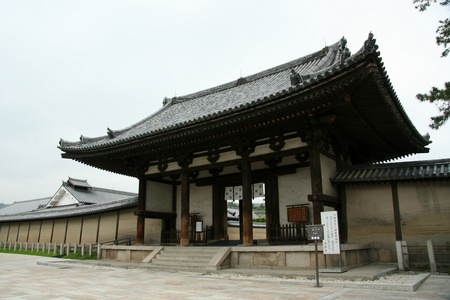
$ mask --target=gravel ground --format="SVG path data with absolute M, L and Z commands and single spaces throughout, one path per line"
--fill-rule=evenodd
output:
M 325 277 L 319 277 L 320 282 L 328 282 L 337 283 L 341 282 L 346 283 L 367 283 L 394 284 L 403 284 L 409 281 L 420 273 L 408 273 L 406 274 L 393 274 L 382 277 L 375 280 L 358 280 L 344 279 Z M 314 283 L 317 281 L 315 279 L 295 278 L 289 278 L 272 276 L 264 275 L 251 275 L 229 274 L 204 274 L 203 276 L 215 277 L 216 278 L 225 278 L 237 280 L 241 279 L 245 279 L 271 281 L 279 281 L 281 280 L 286 281 L 307 282 Z

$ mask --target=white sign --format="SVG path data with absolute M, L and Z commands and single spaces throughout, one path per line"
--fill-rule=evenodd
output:
M 325 254 L 340 254 L 340 242 L 339 235 L 338 218 L 337 211 L 329 211 L 327 212 L 321 212 L 321 221 L 324 226 L 323 252 Z
M 203 222 L 201 221 L 197 221 L 195 225 L 196 225 L 196 232 L 202 232 L 203 230 Z
M 225 200 L 242 200 L 243 197 L 242 192 L 242 186 L 236 186 L 232 187 L 226 187 L 225 190 Z M 252 184 L 252 198 L 264 197 L 264 184 L 262 183 L 258 183 L 256 184 Z

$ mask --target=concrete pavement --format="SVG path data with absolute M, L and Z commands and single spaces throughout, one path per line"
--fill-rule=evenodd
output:
M 248 273 L 244 274 L 225 272 L 208 275 L 199 273 L 141 268 L 128 268 L 116 266 L 112 263 L 108 266 L 99 266 L 95 264 L 84 263 L 80 264 L 63 263 L 59 260 L 52 258 L 0 253 L 0 298 L 5 299 L 103 299 L 107 298 L 118 299 L 171 299 L 175 298 L 196 299 L 364 299 L 450 299 L 450 276 L 438 275 L 431 275 L 422 283 L 416 291 L 380 290 L 380 289 L 348 287 L 338 281 L 336 285 L 324 283 L 322 288 L 315 288 L 311 282 L 285 278 L 267 276 L 263 278 Z M 50 263 L 56 261 L 60 263 Z

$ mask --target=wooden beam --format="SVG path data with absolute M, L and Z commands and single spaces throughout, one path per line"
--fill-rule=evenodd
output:
M 176 219 L 177 215 L 176 213 L 159 212 L 155 211 L 139 211 L 139 210 L 134 212 L 134 215 L 146 218 L 161 219 Z
M 335 207 L 335 208 L 340 206 L 341 204 L 341 202 L 340 198 L 320 193 L 321 194 L 314 194 L 308 195 L 308 201 L 315 202 L 321 202 L 327 205 L 328 206 Z
M 263 182 L 267 176 L 277 176 L 295 174 L 297 169 L 300 168 L 308 167 L 309 163 L 302 164 L 298 163 L 300 164 L 295 164 L 277 167 L 276 169 L 268 168 L 257 170 L 252 170 L 252 183 L 256 183 Z M 200 178 L 196 180 L 196 186 L 208 186 L 213 184 L 216 182 L 226 183 L 228 185 L 241 185 L 242 175 L 241 173 L 234 173 L 232 174 L 220 175 L 216 178 L 210 177 L 204 178 Z

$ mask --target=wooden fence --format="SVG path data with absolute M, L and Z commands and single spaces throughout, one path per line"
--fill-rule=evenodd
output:
M 74 244 L 66 243 L 68 244 L 59 243 L 61 244 L 53 243 L 33 243 L 13 242 L 0 242 L 0 249 L 12 251 L 38 252 L 42 252 L 56 256 L 62 257 L 71 253 L 81 253 L 82 256 L 86 255 L 93 256 L 94 253 L 98 253 L 101 246 L 101 244 Z
M 180 244 L 181 231 L 176 229 L 165 229 L 161 231 L 161 244 L 166 245 Z M 190 230 L 189 233 L 189 242 L 192 244 L 205 244 L 207 241 L 207 230 L 200 231 Z
M 305 224 L 301 223 L 293 223 L 291 224 L 287 224 L 283 225 L 277 224 L 271 224 L 269 229 L 269 233 L 268 240 L 269 244 L 307 244 L 307 238 L 306 233 Z

